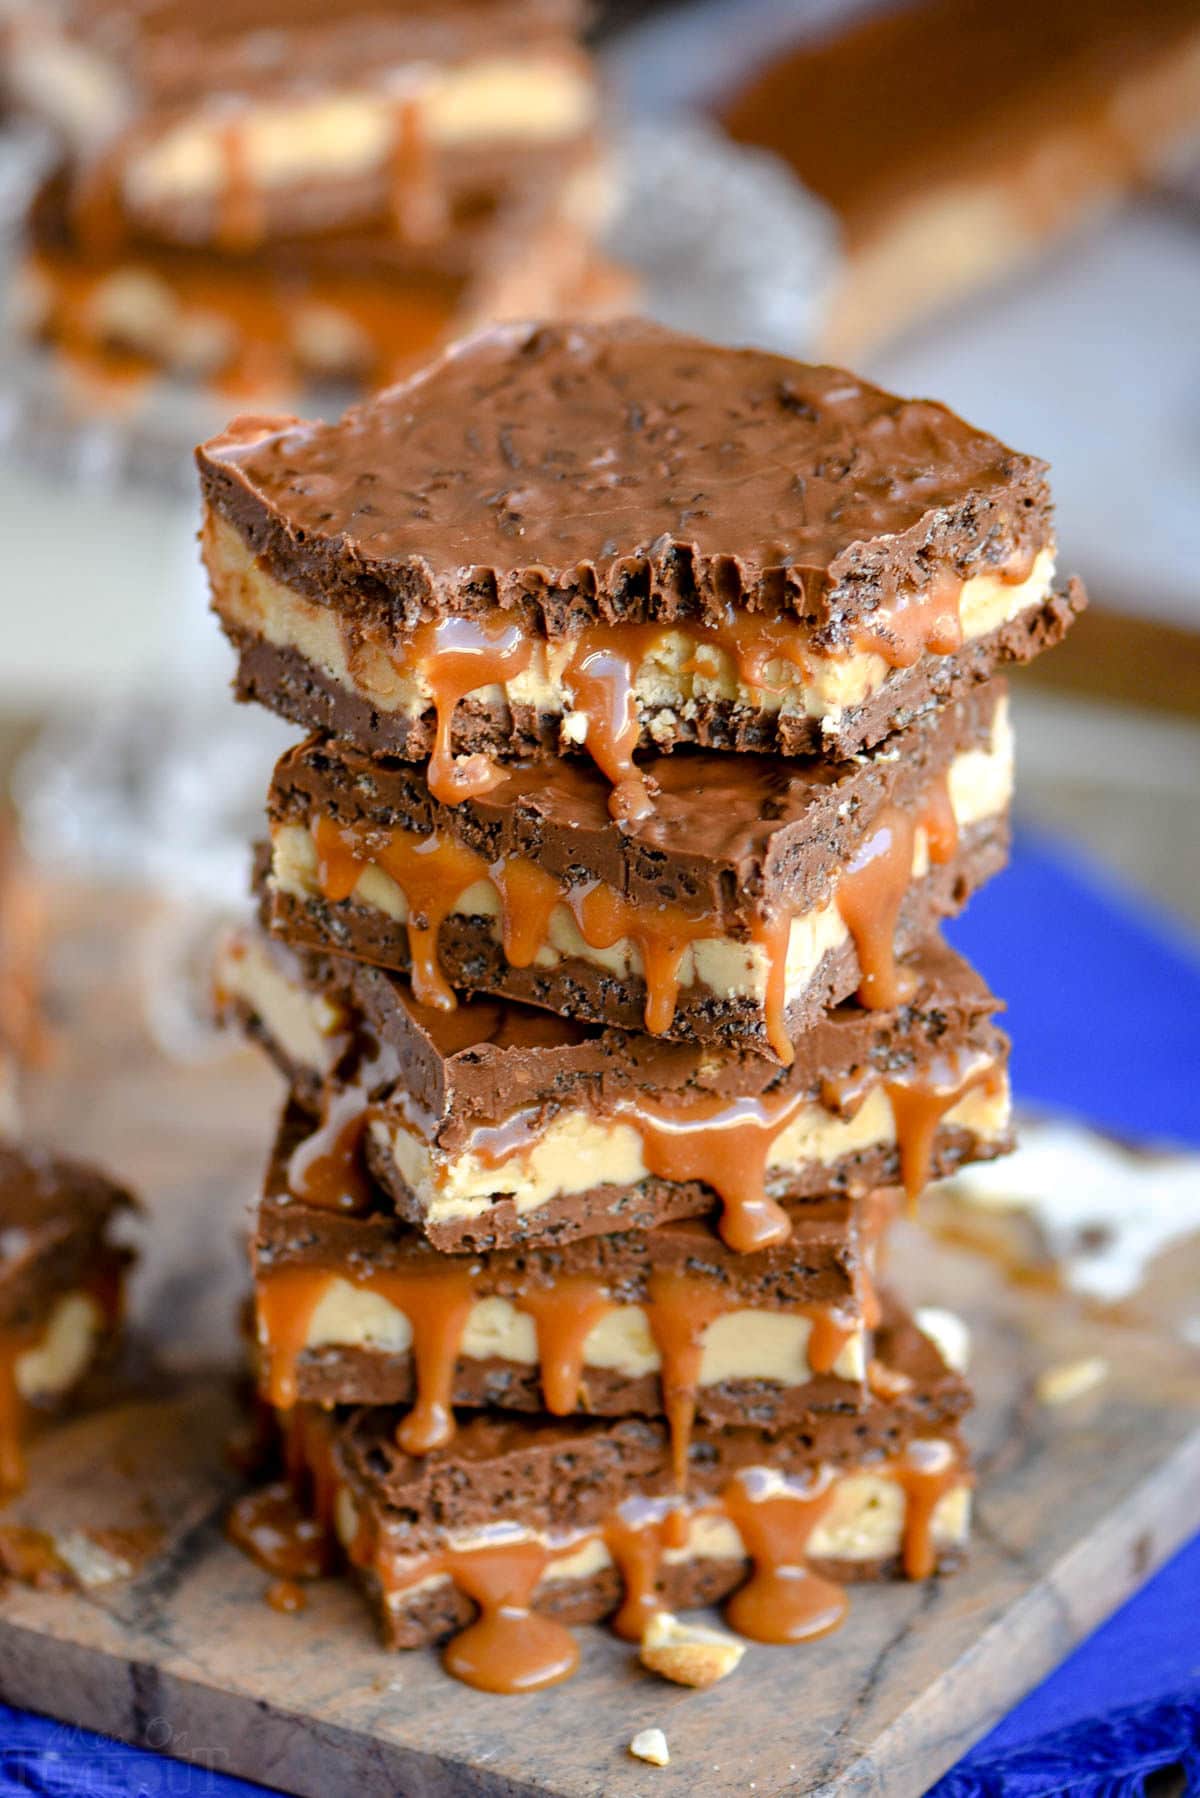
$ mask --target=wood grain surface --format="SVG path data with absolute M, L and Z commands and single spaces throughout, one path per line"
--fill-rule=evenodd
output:
M 923 1585 L 855 1589 L 845 1628 L 805 1650 L 751 1646 L 735 1676 L 705 1693 L 687 1693 L 642 1673 L 628 1648 L 602 1629 L 584 1630 L 581 1674 L 570 1684 L 522 1699 L 488 1698 L 449 1681 L 432 1654 L 387 1655 L 375 1643 L 359 1596 L 340 1580 L 314 1586 L 302 1613 L 282 1616 L 262 1602 L 267 1578 L 223 1541 L 220 1519 L 237 1482 L 224 1449 L 234 1420 L 235 1308 L 243 1283 L 240 1241 L 280 1091 L 275 1078 L 244 1051 L 183 1063 L 162 1053 L 146 1028 L 146 998 L 172 1029 L 161 976 L 187 941 L 187 924 L 171 913 L 140 914 L 118 895 L 58 897 L 47 984 L 55 1054 L 25 1095 L 31 1132 L 99 1158 L 138 1186 L 147 1202 L 131 1361 L 110 1384 L 110 1403 L 49 1428 L 33 1447 L 31 1488 L 1 1520 L 57 1532 L 118 1530 L 143 1543 L 131 1577 L 82 1591 L 40 1590 L 14 1579 L 0 1593 L 0 1690 L 6 1698 L 193 1762 L 317 1798 L 346 1793 L 426 1798 L 542 1794 L 587 1798 L 657 1794 L 920 1793 L 1200 1524 L 1200 1359 L 1177 1330 L 1200 1277 L 1200 1242 L 1185 1244 L 1118 1318 L 1094 1316 L 1038 1281 L 1014 1280 L 1002 1256 L 910 1235 L 897 1246 L 897 1272 L 915 1301 L 952 1305 L 970 1322 L 979 1406 L 970 1430 L 980 1469 L 974 1550 L 960 1575 Z M 1087 1395 L 1051 1408 L 1033 1397 L 1038 1374 L 1091 1355 L 1105 1357 L 1109 1378 Z M 629 1758 L 631 1736 L 651 1724 L 666 1730 L 672 1764 L 659 1770 Z M 66 1757 L 86 1752 L 67 1727 L 58 1746 Z M 205 1791 L 202 1771 L 163 1790 Z

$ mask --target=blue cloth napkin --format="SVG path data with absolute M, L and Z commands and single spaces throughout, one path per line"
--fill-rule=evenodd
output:
M 1014 1038 L 1013 1079 L 1021 1102 L 1074 1115 L 1117 1133 L 1200 1148 L 1200 1085 L 1196 1073 L 1197 1021 L 1200 1017 L 1200 941 L 1073 854 L 1025 830 L 1019 835 L 1011 867 L 979 896 L 948 933 L 1008 1002 L 1006 1024 Z M 940 1781 L 930 1798 L 1140 1798 L 1148 1775 L 1167 1767 L 1182 1767 L 1188 1792 L 1200 1794 L 1200 1545 L 1197 1538 Z M 250 1798 L 264 1789 L 0 1705 L 0 1798 L 168 1798 Z M 1109 1029 L 1115 1005 L 1120 1006 L 1120 1029 Z

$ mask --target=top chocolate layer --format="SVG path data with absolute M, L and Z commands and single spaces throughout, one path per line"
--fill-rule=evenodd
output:
M 0 1330 L 17 1329 L 38 1319 L 54 1297 L 78 1284 L 90 1272 L 113 1216 L 136 1203 L 128 1192 L 91 1167 L 35 1150 L 0 1144 Z
M 1043 462 L 1015 453 L 935 403 L 899 398 L 834 368 L 812 367 L 754 350 L 725 350 L 642 321 L 589 326 L 505 326 L 467 341 L 415 378 L 329 425 L 284 418 L 239 420 L 198 452 L 206 499 L 239 530 L 277 578 L 351 618 L 384 630 L 407 631 L 441 612 L 520 611 L 552 637 L 594 622 L 722 618 L 729 604 L 810 619 L 825 650 L 850 645 L 852 628 L 900 594 L 926 590 L 937 571 L 996 572 L 1050 544 L 1050 505 Z

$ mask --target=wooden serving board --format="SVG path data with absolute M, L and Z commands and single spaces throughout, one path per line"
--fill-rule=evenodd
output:
M 900 1245 L 898 1273 L 914 1301 L 951 1305 L 970 1322 L 979 1406 L 970 1428 L 981 1474 L 972 1556 L 958 1576 L 924 1585 L 856 1588 L 843 1630 L 804 1650 L 751 1646 L 735 1676 L 702 1694 L 658 1682 L 604 1629 L 584 1630 L 581 1673 L 569 1684 L 523 1699 L 487 1698 L 448 1680 L 431 1652 L 389 1656 L 374 1643 L 365 1608 L 349 1583 L 324 1581 L 298 1615 L 281 1615 L 262 1602 L 267 1579 L 223 1540 L 220 1519 L 237 1482 L 224 1450 L 234 1417 L 235 1305 L 243 1277 L 239 1243 L 280 1095 L 274 1078 L 244 1051 L 184 1067 L 153 1047 L 141 1013 L 177 927 L 170 914 L 133 920 L 120 899 L 61 900 L 49 971 L 57 1053 L 31 1090 L 28 1117 L 40 1136 L 101 1159 L 140 1188 L 147 1202 L 144 1263 L 134 1296 L 139 1363 L 112 1405 L 51 1427 L 33 1447 L 31 1489 L 0 1521 L 140 1543 L 132 1577 L 75 1591 L 41 1590 L 15 1579 L 0 1592 L 0 1691 L 12 1702 L 302 1795 L 570 1795 L 853 1793 L 919 1794 L 1200 1524 L 1200 1355 L 1174 1330 L 1200 1283 L 1200 1239 L 1182 1246 L 1117 1320 L 1094 1317 L 1041 1282 L 1013 1281 L 997 1257 L 943 1242 Z M 1040 1372 L 1097 1355 L 1109 1362 L 1109 1378 L 1087 1395 L 1050 1407 L 1033 1396 Z M 659 1770 L 629 1757 L 630 1738 L 650 1724 L 666 1730 L 672 1764 Z

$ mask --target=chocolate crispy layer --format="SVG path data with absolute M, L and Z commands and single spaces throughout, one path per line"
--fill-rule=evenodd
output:
M 936 567 L 995 570 L 1051 540 L 1044 464 L 1013 452 L 932 402 L 902 400 L 836 369 L 804 365 L 756 351 L 724 349 L 632 320 L 603 326 L 503 326 L 464 344 L 417 377 L 332 425 L 250 420 L 198 452 L 205 497 L 286 585 L 385 635 L 444 612 L 518 611 L 534 630 L 557 637 L 590 622 L 724 618 L 726 607 L 783 611 L 811 620 L 826 648 L 849 644 L 851 627 L 901 592 L 925 589 Z
M 567 1109 L 604 1119 L 622 1104 L 646 1097 L 661 1105 L 716 1098 L 800 1099 L 825 1106 L 833 1117 L 878 1081 L 918 1077 L 936 1064 L 986 1059 L 999 1074 L 1007 1057 L 1007 1041 L 990 1019 L 997 1003 L 970 967 L 937 940 L 925 944 L 906 964 L 916 983 L 911 1000 L 890 1012 L 844 1004 L 797 1040 L 795 1060 L 785 1071 L 755 1053 L 709 1050 L 556 1018 L 509 1003 L 470 999 L 449 1015 L 416 1004 L 403 978 L 341 958 L 291 950 L 277 941 L 256 938 L 242 948 L 240 966 L 259 949 L 290 993 L 315 997 L 327 1006 L 333 1062 L 314 1067 L 265 1016 L 269 1003 L 236 997 L 237 965 L 231 966 L 226 1004 L 280 1065 L 297 1100 L 311 1112 L 358 1084 L 377 1118 L 394 1127 L 419 1118 L 431 1150 L 451 1154 L 469 1147 L 472 1131 L 532 1110 L 547 1125 Z M 373 1173 L 399 1214 L 442 1250 L 465 1253 L 527 1242 L 563 1242 L 605 1230 L 644 1230 L 673 1219 L 712 1214 L 716 1195 L 702 1182 L 646 1178 L 632 1186 L 608 1183 L 560 1196 L 530 1212 L 521 1212 L 498 1170 L 495 1195 L 483 1215 L 432 1221 L 378 1134 L 368 1135 L 368 1155 Z M 892 1142 L 794 1166 L 770 1185 L 793 1198 L 862 1193 L 899 1180 L 899 1151 Z M 1007 1134 L 986 1139 L 944 1120 L 933 1137 L 930 1170 L 934 1178 L 1008 1148 Z
M 108 1240 L 109 1227 L 118 1215 L 134 1208 L 135 1201 L 127 1191 L 90 1166 L 35 1150 L 0 1144 L 0 1331 L 20 1331 L 41 1321 L 58 1297 L 83 1285 L 94 1272 L 124 1264 L 124 1252 L 113 1250 Z
M 870 747 L 1010 667 L 1024 664 L 1060 642 L 1086 603 L 1082 585 L 1073 579 L 1065 591 L 949 655 L 921 658 L 910 667 L 892 671 L 880 688 L 861 704 L 845 706 L 836 725 L 796 712 L 703 697 L 643 721 L 640 749 L 667 753 L 681 745 L 792 757 L 825 754 L 844 758 Z M 307 730 L 327 732 L 370 754 L 425 761 L 434 746 L 435 718 L 432 708 L 416 715 L 389 713 L 331 676 L 293 647 L 280 646 L 224 620 L 223 627 L 238 654 L 234 690 L 239 701 L 259 704 Z M 497 759 L 550 758 L 562 748 L 561 713 L 472 696 L 458 702 L 453 718 L 452 743 L 455 755 L 485 754 Z

